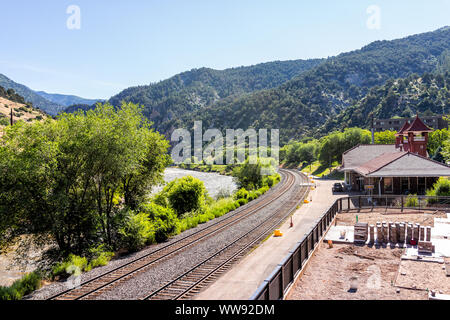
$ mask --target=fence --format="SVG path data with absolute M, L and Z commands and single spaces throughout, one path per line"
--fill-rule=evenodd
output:
M 344 198 L 337 199 L 333 205 L 323 214 L 316 225 L 312 227 L 308 233 L 296 244 L 294 248 L 261 285 L 249 300 L 279 300 L 283 298 L 287 289 L 293 282 L 296 277 L 302 270 L 314 249 L 332 222 L 337 213 L 344 211 L 372 208 L 391 208 L 398 209 L 402 211 L 406 208 L 417 210 L 435 210 L 450 209 L 450 197 L 409 196 L 352 196 Z

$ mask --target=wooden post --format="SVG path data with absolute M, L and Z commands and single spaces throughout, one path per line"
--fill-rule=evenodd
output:
M 401 212 L 405 211 L 404 210 L 404 198 L 402 194 L 401 199 Z

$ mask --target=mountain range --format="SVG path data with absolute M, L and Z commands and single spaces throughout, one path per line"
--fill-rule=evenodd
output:
M 55 94 L 50 94 L 43 91 L 35 91 L 24 85 L 15 82 L 4 75 L 0 73 L 0 86 L 6 89 L 13 89 L 18 95 L 22 96 L 27 103 L 32 105 L 51 115 L 55 115 L 62 111 L 67 107 L 76 104 L 87 104 L 91 105 L 104 100 L 98 99 L 99 100 L 91 99 L 86 99 L 71 95 Z
M 123 100 L 143 105 L 145 115 L 153 122 L 157 130 L 168 135 L 176 128 L 184 127 L 192 130 L 194 120 L 203 120 L 203 128 L 233 129 L 240 128 L 275 128 L 280 129 L 281 143 L 312 136 L 316 137 L 333 130 L 339 130 L 349 126 L 367 127 L 371 116 L 387 118 L 427 111 L 440 114 L 450 112 L 449 86 L 450 58 L 450 26 L 438 30 L 389 41 L 376 41 L 360 49 L 325 59 L 279 61 L 222 70 L 203 68 L 187 71 L 160 82 L 126 89 L 109 99 L 109 103 L 119 107 Z M 14 90 L 40 108 L 52 114 L 59 112 L 70 103 L 67 112 L 95 107 L 91 101 L 72 97 L 37 93 L 16 83 Z M 4 76 L 0 75 L 0 85 L 9 88 L 4 82 Z

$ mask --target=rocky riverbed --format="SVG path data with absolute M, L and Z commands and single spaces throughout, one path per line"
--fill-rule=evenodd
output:
M 207 173 L 181 169 L 175 168 L 169 168 L 165 170 L 165 176 L 164 181 L 169 182 L 179 178 L 186 176 L 192 176 L 203 181 L 208 192 L 211 197 L 215 198 L 218 194 L 220 192 L 224 191 L 231 194 L 233 192 L 237 189 L 237 186 L 233 180 L 233 177 L 221 175 L 217 173 Z M 162 190 L 163 186 L 158 186 L 160 187 L 155 187 L 152 191 L 152 193 L 156 193 Z

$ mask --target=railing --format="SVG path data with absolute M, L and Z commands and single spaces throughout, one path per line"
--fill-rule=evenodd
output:
M 297 276 L 303 269 L 315 248 L 329 227 L 337 213 L 344 211 L 365 209 L 370 208 L 388 208 L 397 209 L 403 211 L 406 209 L 417 210 L 450 210 L 450 197 L 410 196 L 397 196 L 390 195 L 386 196 L 353 196 L 337 199 L 331 207 L 321 216 L 316 225 L 311 228 L 295 246 L 295 247 L 260 286 L 249 300 L 278 300 L 283 299 L 287 290 L 293 283 Z
M 339 206 L 340 204 L 339 199 L 322 215 L 317 224 L 313 227 L 309 231 L 289 254 L 276 268 L 258 289 L 254 295 L 249 299 L 254 300 L 278 300 L 284 297 L 285 291 L 294 280 L 299 271 L 300 272 L 316 246 L 340 209 Z

